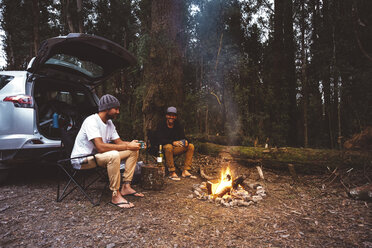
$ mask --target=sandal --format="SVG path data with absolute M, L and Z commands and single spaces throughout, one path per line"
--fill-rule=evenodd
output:
M 109 202 L 108 204 L 115 207 L 122 209 L 129 209 L 135 207 L 133 206 L 132 206 L 128 208 L 120 207 L 120 205 L 128 205 L 131 203 L 129 202 L 121 202 L 117 203 Z
M 182 176 L 183 178 L 187 178 L 196 179 L 197 177 L 193 175 L 188 175 L 186 176 Z
M 181 179 L 177 176 L 169 176 L 169 180 L 170 179 L 174 181 L 180 181 Z
M 130 196 L 139 197 L 140 198 L 145 196 L 141 193 L 135 192 L 134 193 L 126 194 L 125 195 L 121 194 L 123 197 Z

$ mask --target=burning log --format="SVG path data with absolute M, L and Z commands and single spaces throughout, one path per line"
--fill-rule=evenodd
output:
M 218 180 L 214 179 L 216 180 L 213 180 L 207 181 L 206 185 L 207 191 L 209 195 L 212 195 L 215 189 L 215 185 L 218 184 Z
M 237 185 L 242 185 L 242 184 L 246 178 L 245 176 L 239 176 L 239 177 L 233 180 L 232 184 L 232 188 L 235 189 L 239 186 Z
M 221 197 L 230 192 L 232 187 L 230 186 L 226 186 L 220 190 L 219 193 L 215 194 L 217 197 Z

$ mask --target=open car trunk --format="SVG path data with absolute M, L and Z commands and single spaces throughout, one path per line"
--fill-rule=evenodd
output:
M 53 79 L 43 78 L 37 78 L 34 82 L 34 94 L 37 125 L 38 131 L 47 138 L 52 139 L 60 139 L 60 135 L 59 128 L 63 128 L 66 130 L 73 128 L 79 128 L 86 117 L 93 113 L 97 112 L 97 98 L 85 85 L 69 82 L 65 82 Z

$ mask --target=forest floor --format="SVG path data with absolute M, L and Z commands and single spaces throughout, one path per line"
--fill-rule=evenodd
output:
M 39 167 L 33 166 L 13 174 L 6 184 L 0 186 L 0 247 L 182 247 L 372 247 L 371 203 L 352 199 L 348 197 L 343 186 L 338 179 L 333 180 L 331 172 L 322 174 L 310 175 L 299 174 L 299 181 L 294 183 L 288 171 L 275 171 L 264 168 L 266 196 L 263 200 L 247 207 L 226 207 L 195 198 L 192 193 L 192 185 L 207 181 L 199 176 L 195 179 L 184 179 L 178 182 L 167 179 L 165 188 L 160 191 L 143 191 L 139 185 L 133 185 L 137 190 L 145 194 L 144 198 L 127 198 L 136 205 L 131 209 L 121 210 L 107 204 L 111 193 L 107 191 L 98 207 L 92 207 L 89 201 L 81 199 L 80 193 L 74 193 L 59 203 L 55 201 L 57 184 L 56 179 L 56 169 L 52 167 Z M 220 159 L 199 154 L 193 161 L 194 173 L 198 175 L 198 166 L 202 164 L 207 167 L 219 167 Z M 256 168 L 235 164 L 233 169 L 236 173 L 246 175 L 252 180 L 258 180 Z M 357 184 L 363 183 L 365 172 L 354 170 L 351 179 L 355 178 Z

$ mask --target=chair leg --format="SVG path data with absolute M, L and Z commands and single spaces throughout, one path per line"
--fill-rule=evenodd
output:
M 101 177 L 94 179 L 91 183 L 86 186 L 82 186 L 75 178 L 77 175 L 78 171 L 73 171 L 72 175 L 65 169 L 63 165 L 57 165 L 68 175 L 69 179 L 69 180 L 66 184 L 60 195 L 60 184 L 58 181 L 57 192 L 57 202 L 60 202 L 77 188 L 78 188 L 83 195 L 91 202 L 93 206 L 95 206 L 99 205 L 100 200 L 102 196 L 103 192 L 102 192 L 98 202 L 95 202 L 85 191 L 88 187 L 100 178 Z M 68 191 L 67 190 L 70 185 L 72 182 L 76 185 L 73 188 Z

